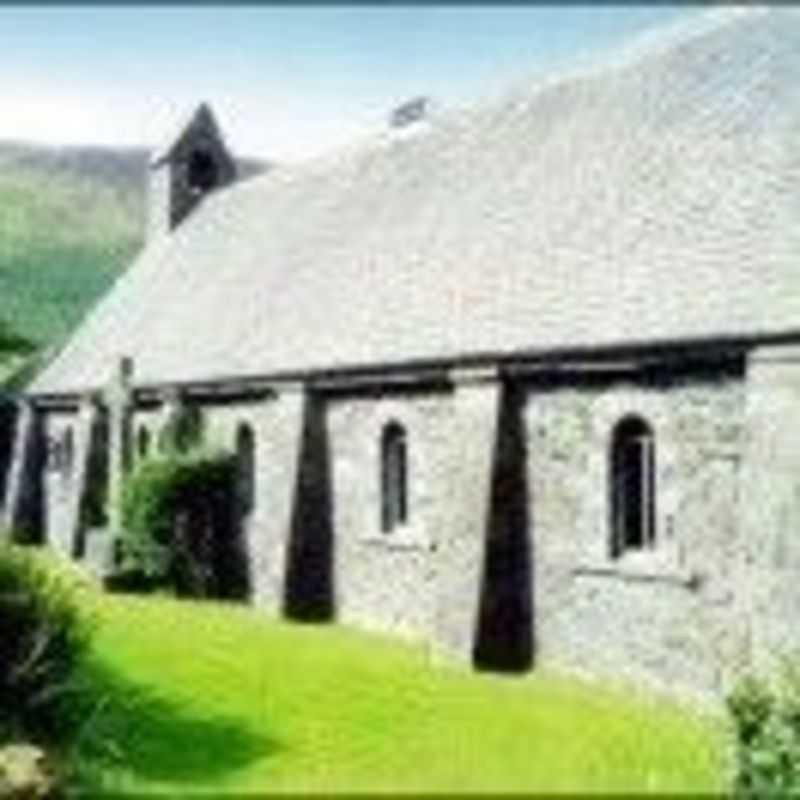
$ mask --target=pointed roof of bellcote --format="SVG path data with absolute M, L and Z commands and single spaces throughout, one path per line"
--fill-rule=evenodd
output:
M 218 122 L 209 104 L 204 100 L 181 117 L 168 136 L 164 138 L 160 145 L 154 148 L 150 158 L 150 169 L 157 168 L 169 160 L 184 141 L 192 134 L 201 131 L 224 143 Z

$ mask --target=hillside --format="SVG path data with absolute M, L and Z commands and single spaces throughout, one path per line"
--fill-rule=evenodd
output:
M 147 153 L 143 150 L 116 150 L 96 148 L 48 148 L 19 144 L 0 144 L 0 318 L 6 319 L 16 331 L 41 344 L 59 343 L 105 290 L 142 244 L 145 219 L 145 192 Z
M 120 271 L 126 267 L 143 243 L 146 218 L 147 151 L 143 149 L 119 149 L 99 147 L 48 147 L 19 143 L 0 143 L 0 319 L 5 319 L 15 331 L 43 346 L 59 345 L 98 298 L 107 291 Z M 240 162 L 240 174 L 247 176 L 266 168 L 261 162 L 245 159 Z

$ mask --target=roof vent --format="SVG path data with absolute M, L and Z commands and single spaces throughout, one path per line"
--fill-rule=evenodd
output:
M 389 120 L 389 124 L 391 128 L 401 128 L 406 127 L 425 118 L 430 108 L 430 100 L 428 97 L 420 96 L 405 102 L 394 109 L 391 113 Z

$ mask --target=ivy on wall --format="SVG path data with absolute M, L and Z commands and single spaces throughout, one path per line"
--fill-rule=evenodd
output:
M 122 572 L 138 573 L 149 583 L 168 587 L 180 594 L 199 596 L 224 595 L 224 575 L 220 575 L 220 554 L 224 544 L 233 538 L 235 525 L 235 460 L 231 454 L 196 449 L 181 453 L 173 449 L 165 454 L 142 461 L 125 481 L 122 494 L 122 515 L 124 531 L 120 544 L 120 565 Z

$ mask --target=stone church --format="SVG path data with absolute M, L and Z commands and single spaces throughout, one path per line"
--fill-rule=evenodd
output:
M 158 447 L 159 433 L 169 420 L 190 412 L 201 420 L 204 440 L 236 452 L 250 494 L 239 543 L 249 570 L 249 602 L 271 615 L 327 620 L 391 632 L 427 642 L 432 654 L 485 669 L 557 668 L 716 695 L 738 670 L 800 643 L 800 11 L 753 8 L 710 12 L 577 71 L 536 80 L 469 109 L 443 111 L 417 99 L 394 112 L 386 128 L 324 156 L 242 180 L 214 116 L 205 104 L 151 161 L 151 221 L 148 242 L 135 262 L 3 418 L 0 433 L 0 475 L 5 523 L 76 559 L 109 558 L 119 523 L 116 501 L 126 471 Z

